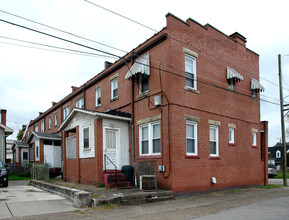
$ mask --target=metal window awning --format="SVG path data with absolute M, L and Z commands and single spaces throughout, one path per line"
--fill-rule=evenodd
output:
M 132 76 L 137 74 L 138 73 L 149 75 L 150 75 L 149 53 L 146 53 L 137 59 L 125 76 L 125 78 L 126 80 L 131 78 Z
M 227 77 L 228 81 L 230 79 L 234 79 L 238 82 L 239 81 L 243 81 L 244 79 L 242 75 L 240 74 L 235 70 L 233 68 L 227 67 Z
M 262 92 L 266 90 L 265 89 L 256 79 L 252 78 L 251 79 L 251 90 L 254 90 Z

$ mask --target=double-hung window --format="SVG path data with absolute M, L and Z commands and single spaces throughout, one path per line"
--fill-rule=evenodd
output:
M 89 143 L 89 127 L 85 127 L 84 129 L 83 127 L 83 148 L 85 149 L 89 149 L 90 148 Z
M 252 134 L 252 146 L 257 146 L 257 134 L 258 133 L 254 132 Z
M 84 107 L 84 98 L 81 98 L 77 100 L 76 103 L 76 107 L 79 108 L 83 109 Z
M 117 98 L 118 96 L 118 79 L 116 78 L 117 79 L 113 79 L 111 82 L 111 98 L 112 100 Z
M 96 89 L 96 107 L 99 107 L 101 104 L 101 88 L 97 88 L 99 89 Z
M 194 122 L 187 121 L 186 126 L 186 154 L 189 155 L 198 155 L 197 134 L 197 124 L 198 123 Z
M 234 128 L 229 128 L 229 144 L 235 144 L 235 136 L 234 138 L 235 134 L 234 136 L 235 130 Z
M 159 155 L 161 152 L 161 134 L 160 123 L 158 122 L 154 122 L 156 123 L 150 123 L 143 125 L 140 126 L 139 134 L 140 136 L 140 155 Z
M 185 64 L 186 82 L 186 87 L 188 87 L 196 90 L 197 89 L 196 72 L 196 57 L 192 56 L 188 54 L 185 54 Z
M 52 124 L 51 120 L 51 116 L 49 116 L 48 121 L 49 129 L 51 129 L 51 122 Z
M 219 156 L 219 128 L 218 126 L 210 125 L 210 156 Z
M 66 119 L 70 112 L 70 106 L 68 106 L 64 108 L 63 112 L 64 120 Z
M 41 132 L 44 133 L 44 128 L 45 130 L 44 125 L 44 121 L 45 120 L 41 121 Z
M 38 132 L 38 125 L 36 125 L 35 128 L 35 132 Z
M 57 124 L 57 113 L 55 113 L 54 116 L 54 125 L 56 128 Z

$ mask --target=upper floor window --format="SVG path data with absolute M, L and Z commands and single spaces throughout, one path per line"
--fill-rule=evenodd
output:
M 276 151 L 276 158 L 281 158 L 281 153 L 278 149 L 278 151 Z
M 38 125 L 36 125 L 35 128 L 35 132 L 38 132 Z
M 140 155 L 159 155 L 161 152 L 161 138 L 160 133 L 161 135 L 160 127 L 160 123 L 158 122 L 154 122 L 156 123 L 151 123 L 143 125 L 140 126 L 139 135 L 141 136 L 139 137 L 140 143 Z
M 229 142 L 230 144 L 234 144 L 235 142 L 235 136 L 234 138 L 235 134 L 235 129 L 233 128 L 229 128 Z
M 149 75 L 145 74 L 139 74 L 139 91 L 140 89 L 139 93 L 141 94 L 149 91 Z
M 101 88 L 97 88 L 96 91 L 96 107 L 100 106 L 101 104 Z
M 252 144 L 253 146 L 257 146 L 257 134 L 258 133 L 254 132 L 252 134 Z
M 185 63 L 186 81 L 186 86 L 195 89 L 197 89 L 196 74 L 196 58 L 190 55 L 186 54 L 185 55 Z
M 219 128 L 218 126 L 210 125 L 210 156 L 219 156 Z
M 49 116 L 48 121 L 49 129 L 51 129 L 51 122 L 52 124 L 51 120 L 51 116 Z
M 41 132 L 44 133 L 44 121 L 45 120 L 41 121 Z
M 68 106 L 64 108 L 63 113 L 64 121 L 69 114 L 70 112 L 70 106 Z
M 78 108 L 82 108 L 83 110 L 84 106 L 84 98 L 81 98 L 77 100 L 76 103 L 76 107 Z
M 187 121 L 186 126 L 186 154 L 189 155 L 198 155 L 197 138 L 197 123 L 195 122 L 191 122 Z
M 111 99 L 116 99 L 118 96 L 118 78 L 116 78 L 112 80 L 111 83 Z
M 54 123 L 55 121 L 54 125 L 57 126 L 57 113 L 55 113 L 54 116 Z

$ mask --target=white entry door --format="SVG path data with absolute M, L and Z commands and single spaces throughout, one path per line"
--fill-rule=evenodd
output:
M 104 131 L 104 141 L 103 139 L 104 145 L 104 170 L 106 167 L 106 170 L 114 170 L 116 165 L 117 166 L 116 168 L 119 169 L 120 169 L 119 164 L 120 161 L 118 153 L 119 151 L 120 146 L 119 139 L 119 130 L 117 129 L 105 128 Z M 105 156 L 106 154 L 106 158 Z

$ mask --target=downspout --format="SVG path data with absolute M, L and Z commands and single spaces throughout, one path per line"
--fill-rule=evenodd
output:
M 136 178 L 135 161 L 135 147 L 134 138 L 135 140 L 134 135 L 134 86 L 135 76 L 132 76 L 132 81 L 131 79 L 132 84 L 131 89 L 131 100 L 132 110 L 131 108 L 132 114 L 132 118 L 131 123 L 132 133 L 131 131 L 132 137 L 132 165 L 134 170 L 135 182 L 135 186 L 137 183 Z

